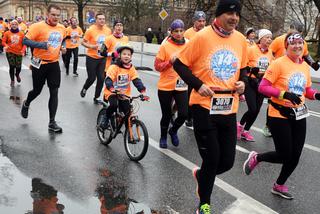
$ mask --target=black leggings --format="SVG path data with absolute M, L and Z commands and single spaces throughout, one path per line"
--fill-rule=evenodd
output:
M 188 111 L 188 96 L 187 91 L 168 91 L 158 90 L 158 96 L 161 108 L 162 113 L 162 117 L 160 122 L 161 132 L 161 137 L 167 137 L 167 133 L 172 115 L 172 100 L 174 99 L 175 102 L 177 107 L 178 116 L 173 123 L 172 130 L 173 132 L 177 132 L 179 128 L 183 125 L 184 122 L 187 117 Z
M 188 87 L 188 101 L 187 99 L 188 105 L 188 115 L 187 119 L 188 121 L 192 120 L 192 113 L 191 106 L 189 106 L 189 102 L 191 93 L 193 88 L 189 86 Z
M 210 115 L 208 110 L 198 105 L 193 105 L 192 108 L 193 118 L 194 132 L 202 162 L 201 168 L 198 175 L 199 192 L 200 200 L 200 204 L 206 203 L 210 204 L 210 199 L 216 175 L 223 173 L 231 169 L 234 163 L 236 146 L 236 114 L 224 115 Z
M 69 68 L 70 60 L 73 53 L 73 73 L 76 73 L 77 72 L 78 60 L 78 49 L 79 49 L 77 46 L 76 48 L 68 49 L 67 50 L 65 60 L 65 64 L 67 73 L 69 72 Z
M 21 72 L 22 60 L 22 56 L 20 55 L 15 55 L 17 54 L 7 52 L 6 54 L 7 60 L 9 64 L 9 73 L 11 81 L 14 81 L 14 75 L 19 76 L 20 72 Z
M 30 92 L 29 90 L 28 96 L 26 101 L 26 105 L 29 106 L 32 101 L 40 94 L 46 81 L 49 88 L 50 96 L 48 104 L 50 121 L 54 121 L 57 109 L 58 103 L 58 89 L 60 86 L 61 76 L 59 64 L 58 62 L 54 62 L 54 63 L 45 64 L 41 65 L 39 69 L 32 67 L 32 72 L 33 88 Z
M 260 110 L 263 103 L 264 96 L 258 92 L 256 87 L 253 87 L 250 83 L 246 84 L 245 93 L 244 92 L 248 108 L 247 112 L 243 115 L 240 121 L 241 126 L 242 125 L 245 125 L 244 130 L 250 130 L 251 127 L 256 119 L 258 115 Z
M 275 146 L 275 151 L 259 154 L 258 154 L 257 158 L 258 162 L 263 161 L 273 163 L 278 163 L 282 164 L 282 168 L 279 176 L 277 180 L 277 184 L 283 185 L 294 170 L 298 164 L 303 147 L 305 142 L 306 132 L 306 119 L 296 120 L 291 120 L 279 118 L 269 117 L 269 126 L 273 139 Z
M 130 109 L 130 105 L 129 100 L 119 100 L 116 95 L 110 95 L 107 101 L 109 102 L 109 105 L 106 111 L 106 114 L 109 119 L 113 113 L 117 110 L 119 104 L 119 110 L 125 114 L 127 114 L 127 111 L 128 113 Z
M 104 72 L 106 63 L 106 59 L 105 58 L 97 59 L 87 56 L 86 57 L 86 68 L 88 77 L 83 87 L 83 88 L 87 90 L 94 82 L 97 78 L 97 80 L 94 99 L 95 98 L 99 98 L 103 87 Z

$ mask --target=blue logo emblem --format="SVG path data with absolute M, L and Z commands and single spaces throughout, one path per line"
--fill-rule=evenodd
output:
M 301 73 L 294 73 L 290 78 L 288 82 L 289 84 L 288 83 L 289 92 L 296 93 L 294 94 L 302 95 L 304 93 L 306 84 L 306 80 L 305 76 Z
M 100 35 L 97 40 L 97 44 L 103 44 L 105 40 L 105 36 L 104 35 Z
M 238 60 L 236 57 L 231 51 L 227 50 L 218 50 L 211 58 L 210 65 L 210 69 L 214 71 L 214 75 L 218 78 L 222 80 L 227 80 L 231 78 L 236 72 L 238 67 Z
M 56 48 L 60 46 L 61 44 L 61 34 L 58 32 L 52 32 L 49 37 L 48 40 L 48 44 L 53 47 Z

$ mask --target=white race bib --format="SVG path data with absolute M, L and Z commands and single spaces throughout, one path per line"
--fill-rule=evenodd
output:
M 210 114 L 228 114 L 232 113 L 232 110 L 234 97 L 230 96 L 226 97 L 212 97 L 211 101 L 211 105 Z
M 180 91 L 184 91 L 188 89 L 188 87 L 186 83 L 180 78 L 178 80 L 177 78 L 176 87 L 175 85 L 175 90 Z
M 308 109 L 308 107 L 304 104 L 301 106 L 296 108 L 292 108 L 295 114 L 296 120 L 300 120 L 309 116 L 310 115 Z
M 36 68 L 39 69 L 41 65 L 42 60 L 39 58 L 32 56 L 31 59 L 31 65 Z

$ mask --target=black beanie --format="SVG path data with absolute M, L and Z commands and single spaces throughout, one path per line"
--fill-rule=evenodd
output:
M 116 19 L 113 23 L 113 27 L 115 27 L 115 25 L 119 23 L 123 24 L 122 20 L 118 19 Z
M 216 17 L 220 16 L 221 15 L 224 13 L 229 12 L 237 12 L 240 16 L 241 9 L 241 5 L 239 0 L 219 0 L 216 10 L 216 14 L 215 12 Z

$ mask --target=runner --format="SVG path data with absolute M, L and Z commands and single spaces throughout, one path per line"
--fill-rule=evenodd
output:
M 21 70 L 22 62 L 22 57 L 25 53 L 26 46 L 22 44 L 23 39 L 24 37 L 24 33 L 19 30 L 18 26 L 18 22 L 16 20 L 12 20 L 10 24 L 11 27 L 10 30 L 5 32 L 2 41 L 2 45 L 4 48 L 9 65 L 9 71 L 11 82 L 9 86 L 14 87 L 15 83 L 14 76 L 16 76 L 17 82 L 21 82 L 20 74 Z
M 184 36 L 185 38 L 189 40 L 195 36 L 197 32 L 198 32 L 204 28 L 206 24 L 206 14 L 202 11 L 195 11 L 193 18 L 193 21 L 194 25 L 185 31 Z M 185 124 L 187 127 L 191 127 L 193 126 L 192 111 L 190 107 L 188 105 L 188 116 L 186 121 Z M 189 103 L 190 96 L 192 89 L 191 87 L 188 87 L 188 101 Z
M 161 108 L 162 113 L 162 117 L 160 122 L 161 132 L 161 137 L 159 143 L 160 148 L 167 148 L 167 140 L 168 128 L 170 137 L 171 135 L 171 141 L 174 146 L 179 146 L 179 139 L 177 133 L 178 129 L 182 126 L 184 122 L 187 117 L 188 105 L 188 101 L 187 86 L 174 70 L 172 66 L 172 56 L 174 60 L 178 52 L 185 46 L 186 42 L 183 36 L 184 34 L 184 25 L 183 20 L 177 19 L 172 22 L 170 27 L 171 31 L 170 35 L 171 35 L 167 42 L 161 45 L 158 53 L 155 59 L 154 66 L 156 70 L 160 72 L 160 78 L 158 82 L 158 96 Z M 172 127 L 169 130 L 169 127 L 170 122 L 172 115 L 172 108 L 171 108 L 173 98 L 178 110 L 178 117 L 174 121 Z
M 86 93 L 88 89 L 93 83 L 97 78 L 95 93 L 93 100 L 95 104 L 98 104 L 100 95 L 103 87 L 104 71 L 106 64 L 106 58 L 100 55 L 100 51 L 101 47 L 105 40 L 107 36 L 111 35 L 111 31 L 105 24 L 105 15 L 101 13 L 97 13 L 95 17 L 96 23 L 89 28 L 85 33 L 83 38 L 82 45 L 87 48 L 86 65 L 87 73 L 88 77 L 80 93 L 81 97 L 85 97 Z
M 107 70 L 110 65 L 115 61 L 116 57 L 117 56 L 113 53 L 116 49 L 117 45 L 121 44 L 122 43 L 124 44 L 129 42 L 129 40 L 127 36 L 124 36 L 123 31 L 123 22 L 120 20 L 115 20 L 113 26 L 113 34 L 107 37 L 104 43 L 104 44 L 107 49 L 108 55 L 107 59 L 106 66 L 105 70 Z
M 17 20 L 19 24 L 19 30 L 25 34 L 27 33 L 27 29 L 28 29 L 27 25 L 23 22 L 23 18 L 21 17 L 17 17 L 16 21 Z
M 256 34 L 254 28 L 251 27 L 247 29 L 245 33 L 247 39 L 248 47 L 254 46 L 256 43 L 255 44 Z
M 187 44 L 185 48 L 178 54 L 178 58 L 174 63 L 174 68 L 180 76 L 187 84 L 193 88 L 190 98 L 190 104 L 192 109 L 194 126 L 194 132 L 198 147 L 202 160 L 201 168 L 194 168 L 193 173 L 198 185 L 198 194 L 200 198 L 200 204 L 197 213 L 204 214 L 211 214 L 210 199 L 216 175 L 220 174 L 227 171 L 232 168 L 234 162 L 237 130 L 236 125 L 236 113 L 238 109 L 239 101 L 239 94 L 243 93 L 245 85 L 243 81 L 239 81 L 240 73 L 245 73 L 241 68 L 245 69 L 247 65 L 247 45 L 245 37 L 235 29 L 239 21 L 241 6 L 240 1 L 236 0 L 219 0 L 216 11 L 216 17 L 210 26 L 206 27 L 195 35 Z M 240 76 L 245 79 L 245 75 Z
M 66 45 L 67 51 L 65 61 L 66 70 L 66 74 L 69 75 L 69 68 L 70 60 L 73 53 L 73 72 L 74 76 L 78 76 L 77 69 L 78 64 L 78 60 L 79 42 L 81 36 L 82 38 L 83 33 L 82 29 L 78 26 L 77 25 L 77 19 L 74 17 L 73 16 L 70 20 L 71 26 L 68 27 L 66 31 L 67 35 L 66 40 Z
M 63 62 L 65 69 L 66 67 L 66 57 L 67 57 L 66 53 L 62 53 L 61 55 Z M 62 22 L 64 27 L 67 29 L 69 26 L 69 21 L 65 19 L 66 20 L 62 20 L 64 21 Z
M 31 60 L 32 69 L 33 89 L 28 94 L 27 98 L 23 103 L 21 111 L 22 118 L 27 118 L 29 109 L 31 103 L 41 92 L 46 81 L 49 88 L 50 96 L 48 105 L 49 109 L 49 116 L 50 120 L 48 128 L 51 131 L 58 133 L 62 132 L 62 128 L 56 124 L 55 118 L 58 105 L 58 90 L 60 86 L 61 74 L 59 63 L 59 57 L 60 51 L 66 52 L 66 49 L 62 45 L 63 39 L 65 38 L 66 34 L 64 26 L 58 23 L 60 18 L 61 10 L 59 6 L 55 5 L 49 5 L 47 11 L 47 17 L 46 21 L 39 22 L 31 25 L 23 41 L 24 44 L 33 48 L 33 56 Z
M 107 76 L 105 82 L 106 87 L 104 91 L 104 100 L 108 101 L 109 105 L 106 112 L 106 116 L 101 122 L 100 126 L 102 129 L 106 129 L 108 124 L 109 119 L 114 111 L 115 112 L 119 104 L 122 112 L 125 114 L 130 110 L 130 105 L 129 100 L 125 99 L 126 100 L 120 100 L 113 92 L 114 90 L 118 90 L 122 93 L 128 95 L 126 96 L 131 96 L 131 88 L 130 84 L 132 80 L 134 85 L 140 93 L 145 94 L 146 89 L 141 80 L 138 76 L 138 74 L 135 68 L 131 63 L 132 55 L 134 51 L 132 47 L 127 43 L 122 43 L 118 45 L 117 51 L 119 54 L 119 58 L 117 58 L 115 64 L 111 65 L 107 71 Z M 149 99 L 146 95 L 144 99 Z
M 243 115 L 240 121 L 237 125 L 237 138 L 238 140 L 242 139 L 246 141 L 253 142 L 254 138 L 249 131 L 257 117 L 264 100 L 264 96 L 258 92 L 258 85 L 262 78 L 264 73 L 273 59 L 272 51 L 269 47 L 272 41 L 272 32 L 266 29 L 260 29 L 258 36 L 258 44 L 250 47 L 248 50 L 248 66 L 250 67 L 250 71 L 248 75 L 248 82 L 245 88 L 245 93 L 246 101 L 248 108 L 247 112 Z
M 287 33 L 275 38 L 270 47 L 271 48 L 275 58 L 278 58 L 286 54 L 286 50 L 284 43 L 285 45 L 285 39 L 286 35 L 293 32 L 297 32 L 301 34 L 301 36 L 305 26 L 298 21 L 295 21 L 291 23 L 289 31 Z M 310 55 L 308 51 L 308 46 L 306 42 L 304 40 L 304 47 L 302 55 L 304 60 L 315 70 L 317 71 L 319 69 L 320 65 L 319 66 L 319 61 L 314 61 L 312 57 Z
M 0 53 L 1 53 L 3 52 L 2 39 L 4 32 L 8 30 L 7 24 L 4 22 L 3 17 L 0 17 Z
M 304 41 L 300 33 L 289 33 L 285 39 L 286 55 L 279 58 L 272 63 L 268 68 L 263 78 L 259 87 L 259 92 L 267 96 L 271 96 L 271 101 L 268 112 L 270 119 L 269 124 L 275 146 L 275 151 L 263 153 L 259 153 L 252 151 L 243 166 L 244 173 L 249 175 L 256 166 L 261 162 L 277 163 L 282 165 L 280 174 L 273 186 L 271 192 L 286 199 L 293 199 L 293 196 L 289 193 L 288 188 L 285 184 L 287 180 L 298 164 L 305 140 L 306 134 L 306 118 L 309 114 L 305 102 L 305 98 L 320 100 L 320 94 L 311 88 L 311 84 L 310 69 L 306 62 L 301 58 L 303 50 Z

